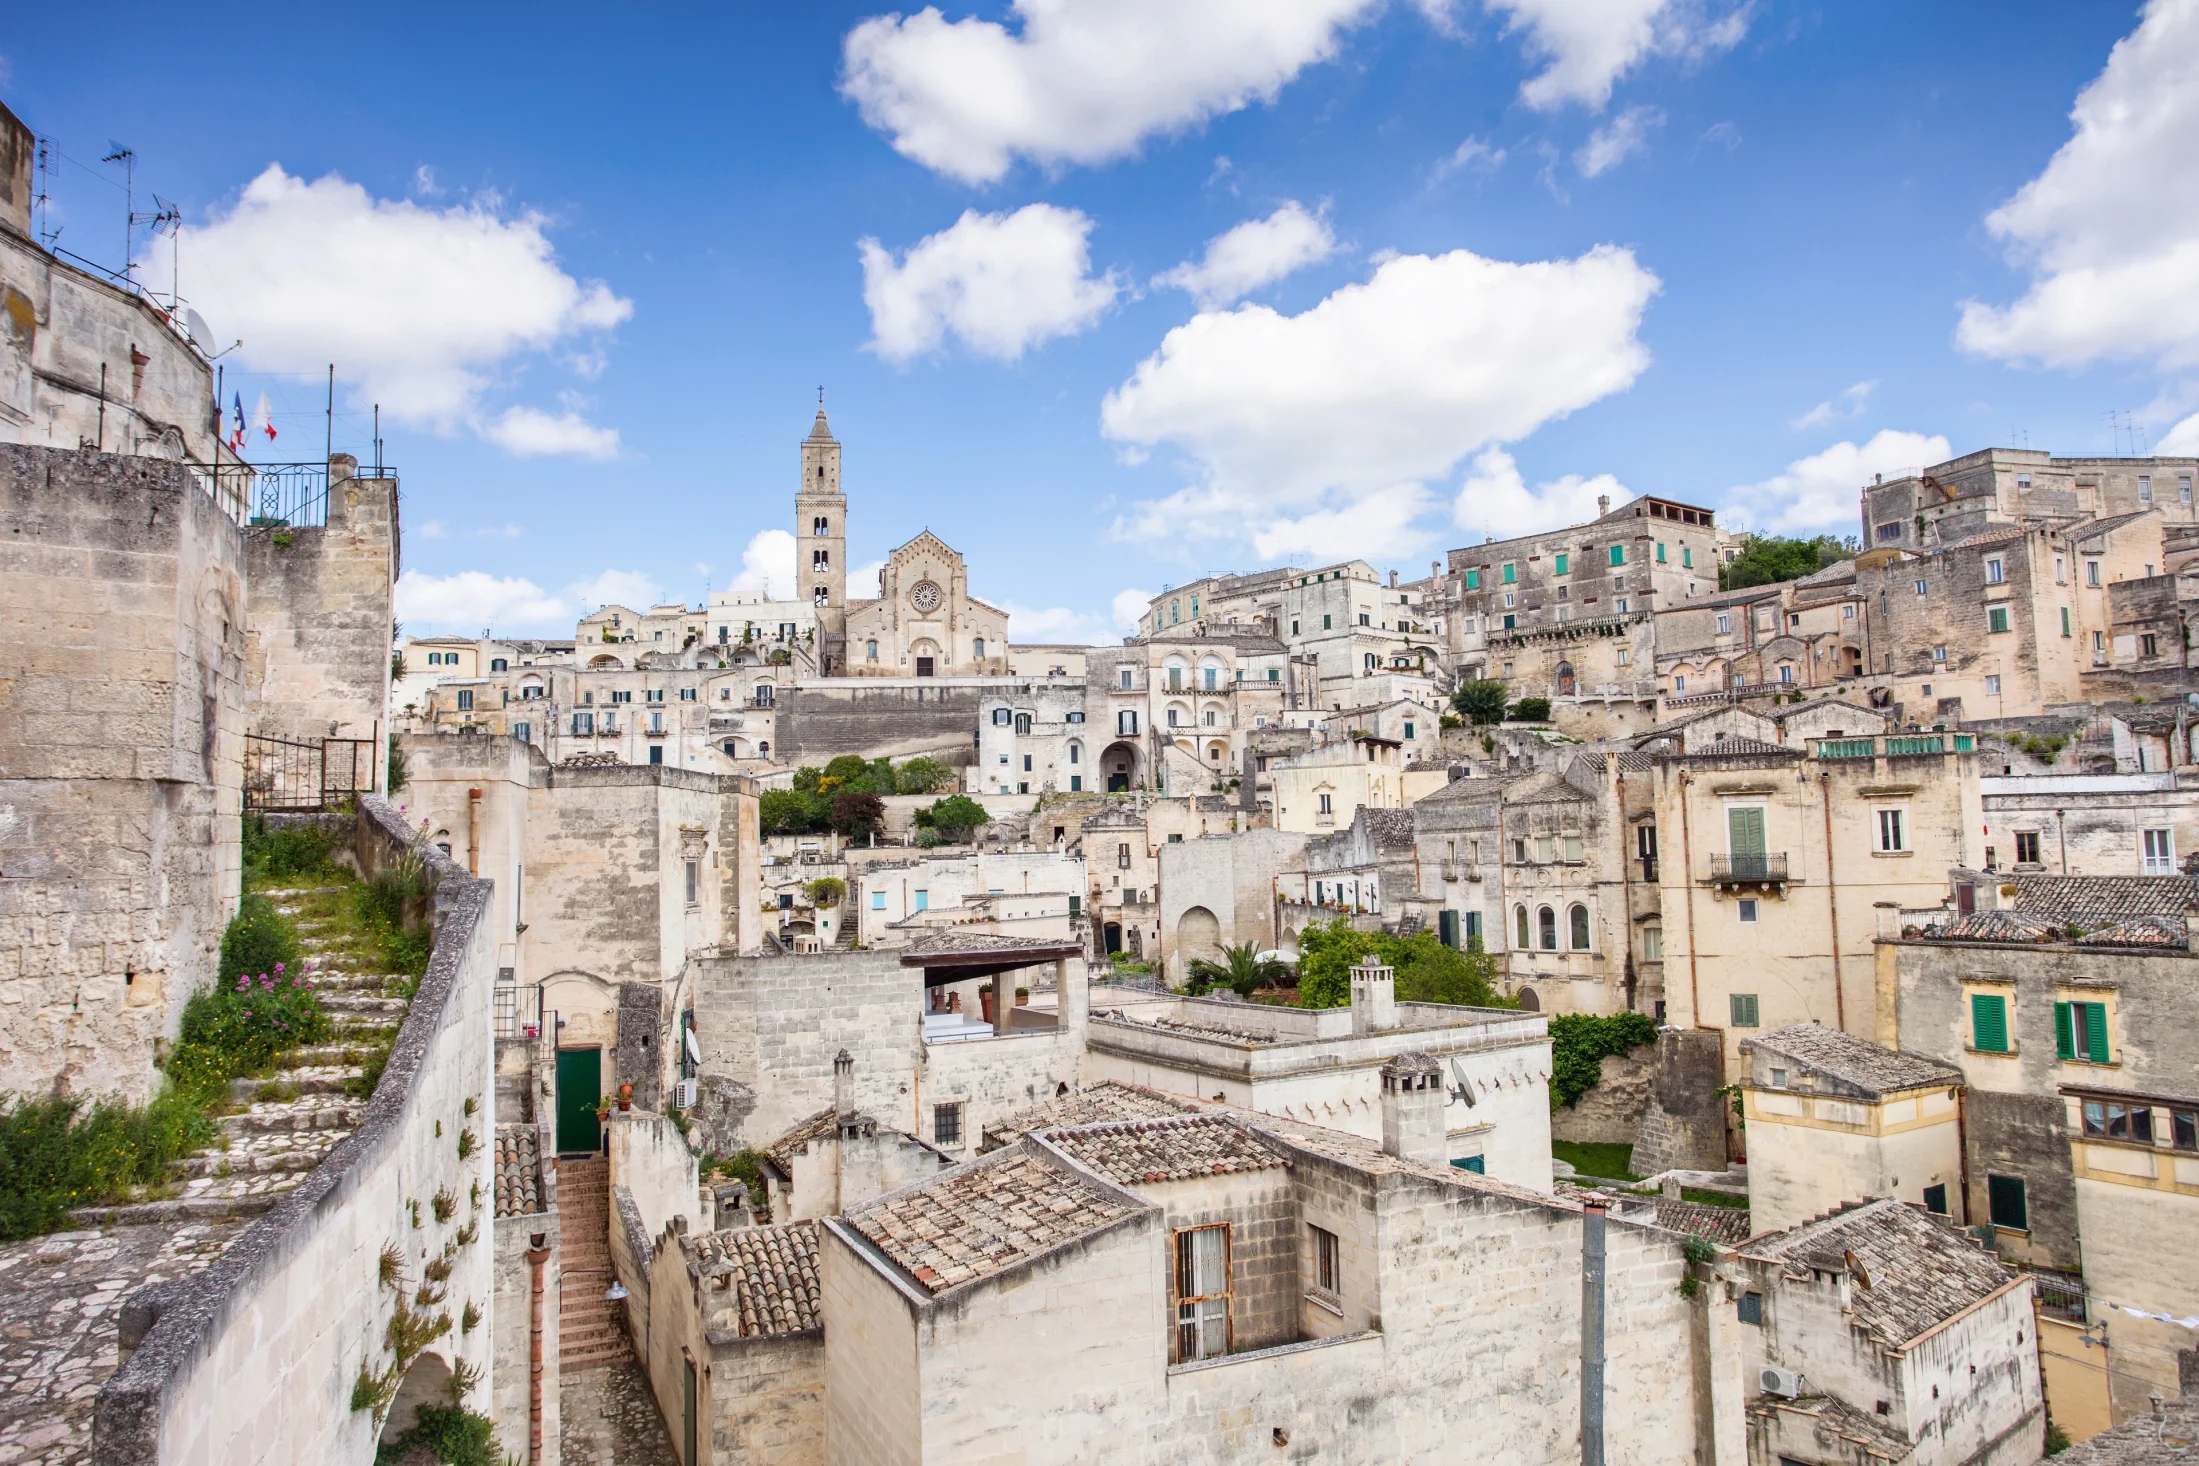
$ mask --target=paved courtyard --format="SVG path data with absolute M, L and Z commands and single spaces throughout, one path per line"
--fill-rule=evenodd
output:
M 566 1466 L 680 1466 L 679 1459 L 640 1367 L 628 1356 L 614 1362 L 563 1375 L 561 1396 L 563 1460 Z

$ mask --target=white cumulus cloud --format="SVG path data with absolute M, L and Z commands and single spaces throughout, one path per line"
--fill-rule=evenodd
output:
M 1267 218 L 1246 221 L 1209 241 L 1201 260 L 1182 263 L 1153 279 L 1153 287 L 1175 287 L 1190 293 L 1202 309 L 1227 305 L 1308 265 L 1330 258 L 1339 248 L 1323 212 L 1310 212 L 1295 201 L 1287 201 Z
M 2006 307 L 1965 301 L 1956 337 L 1962 347 L 1980 355 L 2070 368 L 2109 358 L 2151 359 L 2170 371 L 2199 367 L 2199 145 L 2199 92 L 2189 81 L 2199 62 L 2199 0 L 2151 0 L 2137 29 L 2115 45 L 2103 70 L 2077 97 L 2072 115 L 2075 132 L 2042 172 L 1987 218 L 1988 228 L 2033 275 L 2027 293 Z
M 569 629 L 574 619 L 569 604 L 522 577 L 499 578 L 482 571 L 463 571 L 443 577 L 407 569 L 398 580 L 394 593 L 396 616 L 416 634 L 456 633 L 473 634 L 483 628 L 501 628 L 507 631 Z
M 318 371 L 333 360 L 340 378 L 394 421 L 447 429 L 476 418 L 479 399 L 500 370 L 522 355 L 607 331 L 629 317 L 633 307 L 602 282 L 577 280 L 558 265 L 543 217 L 530 212 L 508 215 L 491 202 L 436 209 L 408 200 L 375 199 L 363 188 L 332 174 L 308 183 L 273 164 L 247 185 L 232 207 L 206 223 L 185 226 L 180 245 L 193 298 L 226 339 L 241 338 L 240 360 L 259 371 Z
M 1649 134 L 1664 123 L 1664 114 L 1660 109 L 1648 106 L 1637 106 L 1625 110 L 1603 127 L 1596 130 L 1589 139 L 1574 155 L 1575 166 L 1584 177 L 1596 177 L 1616 167 L 1630 157 L 1647 149 Z
M 1506 18 L 1505 32 L 1521 34 L 1527 54 L 1544 68 L 1521 86 L 1521 99 L 1538 110 L 1551 110 L 1570 102 L 1599 109 L 1607 103 L 1617 79 L 1655 54 L 1695 59 L 1732 48 L 1745 35 L 1748 5 L 1721 4 L 1716 0 L 1487 0 L 1487 9 Z
M 2157 455 L 2178 456 L 2199 455 L 2199 414 L 2195 414 L 2178 421 L 2152 448 Z
M 1173 331 L 1102 404 L 1102 429 L 1132 451 L 1171 444 L 1197 463 L 1199 481 L 1166 498 L 1138 505 L 1116 528 L 1128 538 L 1169 539 L 1203 534 L 1249 539 L 1268 529 L 1278 546 L 1305 538 L 1284 525 L 1316 511 L 1339 516 L 1314 523 L 1338 529 L 1353 512 L 1367 516 L 1369 542 L 1391 544 L 1407 493 L 1483 447 L 1520 440 L 1547 422 L 1630 386 L 1650 360 L 1637 329 L 1659 280 L 1626 249 L 1606 245 L 1573 259 L 1514 264 L 1460 252 L 1389 257 L 1366 282 L 1346 286 L 1296 317 L 1257 304 L 1201 313 Z
M 1148 608 L 1153 597 L 1152 592 L 1127 587 L 1115 594 L 1110 603 L 1110 611 L 1115 627 L 1124 632 L 1134 632 L 1140 619 Z
M 1825 426 L 1835 421 L 1859 416 L 1867 410 L 1870 397 L 1878 385 L 1876 379 L 1853 383 L 1834 398 L 1820 403 L 1793 420 L 1789 425 L 1799 431 Z
M 874 324 L 870 348 L 888 361 L 903 362 L 939 348 L 950 333 L 976 354 L 1009 361 L 1047 339 L 1077 333 L 1096 321 L 1114 301 L 1120 289 L 1112 276 L 1091 277 L 1087 239 L 1093 222 L 1079 211 L 1034 203 L 1007 215 L 966 211 L 955 224 L 911 247 L 899 260 L 873 237 L 860 240 L 865 300 Z
M 1950 458 L 1950 442 L 1943 436 L 1886 429 L 1861 444 L 1846 440 L 1788 464 L 1784 471 L 1765 480 L 1729 490 L 1725 504 L 1734 526 L 1767 533 L 1856 535 L 1860 532 L 1860 493 L 1875 475 L 1898 476 Z
M 1414 556 L 1430 542 L 1429 532 L 1415 523 L 1433 502 L 1424 486 L 1410 482 L 1336 497 L 1333 505 L 1292 517 L 1274 518 L 1252 532 L 1253 550 L 1265 561 L 1301 558 L 1324 562 L 1353 558 L 1377 560 Z
M 530 407 L 514 406 L 483 426 L 483 435 L 517 457 L 568 456 L 605 460 L 617 457 L 620 437 L 616 429 L 594 425 L 571 411 L 553 415 Z
M 741 570 L 732 583 L 731 590 L 736 594 L 760 595 L 773 600 L 791 600 L 796 593 L 796 542 L 793 534 L 782 529 L 767 529 L 755 534 L 743 550 Z M 855 582 L 851 579 L 850 588 L 853 594 Z
M 844 39 L 842 91 L 899 152 L 926 167 L 969 184 L 1001 179 L 1019 156 L 1046 166 L 1100 163 L 1135 152 L 1149 135 L 1174 132 L 1274 97 L 1301 69 L 1334 56 L 1342 30 L 1380 9 L 1377 0 L 1013 0 L 1014 27 L 973 17 L 949 22 L 937 7 L 866 19 Z
M 1009 624 L 1014 644 L 1113 645 L 1121 638 L 1111 630 L 1107 617 L 1087 611 L 1064 607 L 1030 608 L 1005 600 L 1002 605 L 1009 615 Z
M 1590 521 L 1599 515 L 1599 496 L 1616 505 L 1631 497 L 1630 491 L 1609 472 L 1588 477 L 1572 473 L 1528 488 L 1513 456 L 1500 448 L 1485 449 L 1473 459 L 1451 508 L 1456 527 L 1498 540 Z
M 644 572 L 608 569 L 593 577 L 575 582 L 567 588 L 567 596 L 579 606 L 579 614 L 589 614 L 603 605 L 619 605 L 638 610 L 644 610 L 665 600 L 665 593 L 657 579 Z

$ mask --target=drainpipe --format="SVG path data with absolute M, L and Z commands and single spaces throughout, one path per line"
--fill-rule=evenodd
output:
M 1684 909 L 1687 933 L 1692 1026 L 1701 1028 L 1697 943 L 1694 919 L 1694 887 L 1688 794 L 1689 778 L 1683 770 L 1678 776 L 1680 787 L 1680 806 L 1683 846 Z
M 469 875 L 478 877 L 479 833 L 480 807 L 482 792 L 479 788 L 468 788 L 468 867 Z
M 1837 909 L 1837 885 L 1834 869 L 1833 827 L 1830 804 L 1829 772 L 1821 770 L 1819 776 L 1822 800 L 1832 961 L 1836 1006 L 1836 1028 L 1845 1033 L 1844 990 Z
M 541 1461 L 543 1454 L 543 1348 L 545 1288 L 544 1269 L 550 1254 L 546 1232 L 532 1234 L 526 1256 L 531 1268 L 530 1303 L 529 1455 L 530 1466 Z
M 1614 754 L 1609 766 L 1615 776 L 1614 817 L 1619 839 L 1619 862 L 1622 885 L 1622 910 L 1620 928 L 1625 950 L 1622 977 L 1628 1011 L 1635 1011 L 1636 987 L 1635 955 L 1632 942 L 1633 916 L 1631 905 L 1630 854 L 1625 850 L 1626 836 L 1630 829 L 1625 810 L 1625 776 Z
M 1581 1378 L 1581 1466 L 1604 1466 L 1606 1204 L 1600 1195 L 1585 1202 L 1582 1249 Z

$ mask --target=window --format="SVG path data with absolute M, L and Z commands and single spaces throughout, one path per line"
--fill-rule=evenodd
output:
M 1764 875 L 1768 868 L 1765 828 L 1765 808 L 1760 805 L 1728 807 L 1729 855 L 1734 876 Z
M 1309 1226 L 1313 1257 L 1312 1275 L 1314 1292 L 1332 1301 L 1340 1297 L 1341 1289 L 1340 1245 L 1338 1237 L 1332 1232 L 1318 1226 Z
M 912 893 L 913 907 L 912 909 L 919 912 L 928 910 L 928 890 L 918 890 Z
M 1569 863 L 1581 863 L 1584 858 L 1584 848 L 1582 838 L 1578 836 L 1563 836 L 1561 844 L 1562 858 Z
M 2171 1142 L 2175 1148 L 2183 1150 L 2199 1150 L 2199 1111 L 2185 1110 L 2173 1110 L 2171 1114 Z
M 2002 693 L 2001 678 L 2000 674 L 1988 674 L 1985 680 L 1985 691 L 1988 696 L 1998 696 Z
M 1326 792 L 1318 794 L 1318 806 L 1317 813 L 1321 816 L 1327 817 L 1333 815 L 1333 794 Z
M 874 663 L 878 661 L 878 644 L 876 640 L 867 640 L 865 644 L 866 661 Z
M 1574 903 L 1569 910 L 1569 938 L 1571 951 L 1587 952 L 1590 947 L 1590 928 L 1589 913 L 1584 905 Z
M 1730 1026 L 1737 1028 L 1754 1028 L 1759 1026 L 1759 1000 L 1757 994 L 1729 993 L 1729 1010 Z
M 2040 833 L 2035 831 L 2019 831 L 2015 833 L 2016 849 L 2016 860 L 2018 864 L 2040 864 Z
M 460 689 L 457 694 L 457 707 L 459 711 L 472 711 L 474 707 L 474 695 L 471 689 Z
M 1682 674 L 1676 674 L 1673 680 L 1673 694 L 1677 696 L 1686 694 L 1686 676 Z
M 2172 875 L 2176 869 L 2171 829 L 2163 828 L 2142 830 L 2143 873 L 2147 875 Z
M 1731 616 L 1726 613 L 1718 613 L 1715 618 L 1715 630 L 1718 635 L 1728 635 L 1731 631 Z
M 886 893 L 882 890 L 870 892 L 870 909 L 874 911 L 884 911 L 886 907 Z
M 1657 879 L 1657 835 L 1655 826 L 1646 824 L 1636 828 L 1637 857 L 1641 864 L 1643 881 L 1654 883 Z
M 2060 632 L 2062 637 L 2067 638 L 2072 635 L 2071 618 L 2071 612 L 2069 607 L 2060 607 Z
M 2140 642 L 2141 655 L 2148 658 L 2157 657 L 2159 653 L 2159 639 L 2157 634 L 2147 633 L 2141 635 Z
M 2138 480 L 2139 498 L 2141 502 L 2150 504 L 2153 500 L 2152 480 L 2150 475 L 2139 475 Z
M 684 864 L 684 884 L 685 904 L 690 907 L 697 906 L 699 899 L 699 861 L 687 860 Z
M 1932 653 L 1932 660 L 1936 663 L 1944 663 L 1947 659 L 1947 650 L 1944 644 L 1933 646 Z
M 1609 565 L 1614 566 L 1623 566 L 1625 562 L 1625 548 L 1623 544 L 1615 544 L 1609 547 Z
M 2087 558 L 2085 562 L 2085 584 L 2096 588 L 2102 584 L 2101 573 L 2101 561 L 2096 558 Z
M 572 733 L 577 736 L 586 736 L 593 734 L 593 714 L 589 712 L 575 712 L 572 716 Z
M 503 672 L 509 669 L 508 659 L 502 658 L 493 658 L 490 664 L 490 671 L 495 672 Z
M 2095 630 L 2092 634 L 2092 649 L 2097 654 L 2104 653 L 2106 649 L 2105 642 L 2105 632 Z
M 1882 809 L 1877 811 L 1877 849 L 1882 853 L 1892 853 L 1906 850 L 1905 835 L 1905 811 L 1901 809 Z
M 2010 630 L 2010 613 L 2008 607 L 1996 606 L 1988 609 L 1988 630 L 1993 633 L 2003 633 Z
M 1737 901 L 1737 918 L 1740 922 L 1753 924 L 1759 921 L 1759 901 L 1753 898 L 1745 898 Z
M 1922 1195 L 1923 1202 L 1927 1212 L 1942 1216 L 1948 1215 L 1946 1187 L 1943 1183 L 1924 1187 Z
M 1409 741 L 1415 739 L 1416 733 L 1416 726 L 1413 722 L 1409 721 L 1404 724 L 1404 739 Z
M 1134 710 L 1120 710 L 1118 714 L 1118 735 L 1135 735 L 1138 731 L 1138 713 Z
M 934 1143 L 943 1148 L 958 1148 L 962 1145 L 963 1107 L 959 1103 L 934 1105 Z
M 611 701 L 615 704 L 631 704 L 631 690 L 611 692 Z
M 1325 630 L 1332 629 L 1332 615 L 1324 613 L 1322 620 L 1323 628 Z
M 2087 1099 L 2082 1106 L 2082 1131 L 2087 1137 L 2126 1140 L 2151 1144 L 2153 1140 L 2152 1111 L 2149 1106 L 2135 1106 Z
M 645 701 L 649 703 L 656 703 L 661 704 L 664 700 L 664 693 L 662 689 L 652 689 L 645 692 Z
M 826 537 L 829 533 L 829 525 L 827 517 L 814 517 L 812 531 L 813 536 Z
M 1972 1035 L 1970 1047 L 1983 1052 L 2004 1054 L 2012 1051 L 2008 1042 L 2007 1001 L 2004 996 L 1979 993 L 1971 996 Z
M 1990 557 L 1985 560 L 1985 580 L 1987 584 L 1999 584 L 2005 581 L 2005 570 L 2003 558 L 1998 557 Z
M 2193 503 L 2193 480 L 2191 476 L 2179 476 L 2179 496 L 2180 502 L 2187 505 Z
M 1987 1180 L 1989 1218 L 1993 1226 L 2014 1231 L 2028 1231 L 2028 1215 L 2025 1183 L 2022 1178 L 1988 1175 Z
M 1480 571 L 1469 569 L 1465 575 L 1465 589 L 1474 590 L 1480 588 Z
M 1033 772 L 1033 755 L 1025 753 L 1022 757 L 1022 772 Z
M 1692 551 L 1691 547 L 1682 545 L 1682 560 L 1683 568 L 1693 569 Z
M 1557 552 L 1554 557 L 1554 574 L 1561 576 L 1569 574 L 1569 555 L 1564 552 Z
M 2111 1062 L 2108 1034 L 2108 1016 L 2105 1004 L 2094 1002 L 2056 1002 L 2054 1009 L 2058 1056 L 2065 1060 L 2103 1064 Z
M 1877 525 L 1875 533 L 1877 541 L 1882 543 L 1897 540 L 1902 537 L 1904 526 L 1898 522 Z
M 1658 564 L 1666 563 L 1666 545 L 1662 542 L 1656 542 L 1654 558 Z
M 1512 562 L 1507 562 L 1502 566 L 1501 577 L 1501 582 L 1508 585 L 1516 582 L 1516 564 Z
M 1781 663 L 1779 667 L 1779 681 L 1785 684 L 1791 684 L 1794 680 L 1794 668 L 1792 664 Z
M 697 701 L 697 689 L 693 687 L 680 688 L 680 701 Z
M 1179 1362 L 1216 1357 L 1227 1353 L 1229 1341 L 1228 1227 L 1206 1226 L 1175 1233 L 1176 1352 Z
M 1529 917 L 1526 907 L 1522 905 L 1515 908 L 1515 945 L 1518 949 L 1525 950 L 1531 948 Z
M 1371 618 L 1369 613 L 1361 612 L 1357 618 L 1358 624 L 1363 627 L 1371 626 Z
M 1537 862 L 1546 863 L 1555 861 L 1557 857 L 1557 849 L 1555 837 L 1543 836 L 1535 839 L 1535 858 Z
M 663 761 L 663 749 L 661 745 L 650 746 L 648 751 L 649 755 L 648 762 L 652 765 L 661 765 Z
M 1537 918 L 1539 944 L 1540 950 L 1553 951 L 1557 949 L 1557 930 L 1555 910 L 1548 906 L 1538 907 Z
M 1642 960 L 1647 961 L 1661 961 L 1663 957 L 1661 924 L 1651 924 L 1643 927 L 1641 934 Z

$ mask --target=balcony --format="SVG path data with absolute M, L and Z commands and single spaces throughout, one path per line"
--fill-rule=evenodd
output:
M 1788 858 L 1785 852 L 1730 855 L 1713 855 L 1712 859 L 1711 884 L 1721 887 L 1780 887 L 1788 883 Z
M 1864 738 L 1814 739 L 1815 756 L 1820 759 L 1868 759 L 1882 754 L 1887 757 L 1937 756 L 1947 752 L 1966 753 L 1975 751 L 1975 736 L 1967 733 L 1941 734 L 1888 735 L 1882 739 Z

